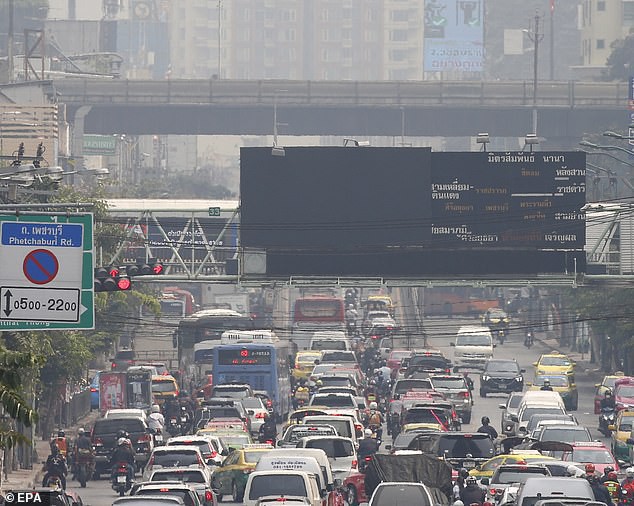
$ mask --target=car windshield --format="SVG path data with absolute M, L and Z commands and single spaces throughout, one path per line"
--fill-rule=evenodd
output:
M 541 386 L 544 384 L 544 380 L 548 379 L 552 387 L 569 387 L 569 382 L 568 377 L 564 376 L 540 376 L 535 376 L 534 383 L 536 385 Z
M 457 337 L 456 344 L 458 346 L 491 346 L 491 338 L 489 335 L 481 334 L 462 334 Z
M 355 354 L 351 352 L 339 351 L 328 351 L 323 354 L 322 359 L 323 362 L 337 363 L 348 362 L 346 363 L 352 362 L 356 362 Z
M 408 410 L 403 418 L 403 424 L 418 423 L 429 423 L 447 425 L 448 421 L 446 413 L 442 410 L 427 408 L 413 408 Z
M 530 417 L 536 414 L 565 414 L 562 408 L 556 407 L 545 407 L 540 406 L 527 408 L 523 411 L 521 418 L 521 422 L 522 421 L 530 420 Z
M 508 372 L 517 373 L 519 372 L 519 368 L 518 364 L 514 361 L 489 361 L 486 365 L 485 372 Z
M 418 433 L 414 431 L 404 432 L 399 433 L 393 443 L 393 448 L 398 449 L 408 449 L 409 445 L 414 439 L 418 434 Z
M 619 379 L 621 378 L 619 377 L 605 377 L 602 383 L 602 386 L 609 388 L 613 388 L 618 378 Z
M 210 443 L 208 441 L 194 440 L 179 440 L 175 441 L 168 441 L 167 446 L 194 446 L 198 448 L 203 456 L 206 456 L 211 453 Z
M 527 430 L 530 431 L 536 429 L 539 423 L 544 420 L 570 420 L 573 418 L 569 415 L 562 415 L 544 414 L 542 415 L 535 415 L 531 416 L 527 425 Z
M 498 309 L 489 309 L 488 314 L 489 318 L 504 318 L 508 315 L 502 310 Z
M 197 452 L 186 450 L 180 451 L 158 451 L 153 453 L 152 458 L 152 466 L 158 466 L 169 467 L 186 466 L 200 463 Z
M 628 432 L 632 430 L 633 420 L 634 422 L 634 416 L 623 416 L 620 421 L 618 429 L 621 432 Z
M 540 365 L 549 366 L 570 366 L 571 364 L 568 358 L 564 357 L 545 356 L 540 359 Z
M 311 440 L 306 443 L 306 448 L 322 449 L 329 458 L 334 458 L 349 457 L 354 455 L 354 449 L 351 440 L 331 439 L 314 439 L 316 440 Z
M 420 389 L 431 390 L 432 388 L 431 381 L 427 379 L 412 379 L 408 380 L 398 380 L 395 389 L 395 393 L 402 394 L 407 392 L 413 389 Z
M 242 399 L 249 396 L 249 391 L 243 388 L 214 388 L 212 392 L 212 397 L 219 397 L 237 399 Z
M 496 479 L 492 479 L 491 483 L 507 484 L 512 483 L 525 483 L 528 478 L 537 474 L 548 475 L 548 472 L 544 469 L 532 469 L 528 468 L 522 471 L 516 470 L 508 470 L 500 471 Z
M 523 396 L 521 395 L 512 395 L 509 400 L 507 406 L 507 408 L 518 408 L 521 403 Z
M 93 431 L 98 434 L 111 433 L 115 434 L 121 429 L 127 432 L 132 433 L 145 432 L 145 426 L 141 420 L 132 418 L 116 418 L 114 419 L 102 419 L 95 422 L 94 430 Z
M 489 458 L 493 456 L 494 452 L 493 441 L 488 437 L 474 437 L 452 436 L 440 437 L 437 454 L 440 458 L 445 455 L 449 458 L 465 458 L 469 454 L 473 458 Z
M 277 496 L 283 495 L 292 496 L 309 497 L 302 476 L 285 474 L 278 475 L 272 474 L 265 474 L 267 475 L 254 476 L 251 483 L 251 487 L 249 491 L 249 500 L 254 501 L 264 496 L 274 495 Z
M 296 358 L 296 363 L 303 364 L 314 364 L 314 360 L 319 360 L 321 357 L 321 353 L 304 353 L 300 355 L 298 354 Z
M 351 386 L 351 382 L 350 378 L 346 377 L 330 377 L 324 376 L 320 378 L 323 386 L 330 386 L 334 387 L 338 386 L 343 387 Z
M 267 453 L 268 452 L 262 451 L 245 451 L 244 454 L 244 458 L 245 462 L 252 464 L 257 464 L 261 457 Z
M 172 393 L 176 392 L 176 388 L 175 384 L 171 381 L 158 381 L 154 380 L 152 383 L 152 393 Z
M 233 434 L 229 435 L 223 435 L 222 438 L 223 442 L 228 446 L 232 448 L 242 448 L 246 444 L 250 444 L 251 440 L 250 436 L 246 434 L 245 435 L 239 434 Z
M 261 400 L 258 398 L 245 398 L 241 400 L 242 405 L 247 409 L 265 409 L 263 405 Z
M 379 487 L 375 492 L 372 498 L 372 504 L 378 506 L 410 505 L 425 506 L 429 506 L 429 501 L 427 495 L 422 487 L 409 484 L 392 484 Z
M 613 464 L 614 460 L 611 454 L 605 449 L 580 449 L 574 448 L 572 454 L 572 461 L 582 463 L 607 464 Z
M 467 388 L 463 377 L 437 377 L 431 378 L 432 384 L 434 388 L 461 389 L 465 389 Z
M 350 422 L 346 418 L 348 417 L 339 417 L 340 419 L 336 420 L 328 419 L 324 419 L 320 420 L 319 418 L 304 420 L 305 424 L 324 425 L 328 425 L 333 426 L 339 436 L 350 438 L 353 436 L 351 432 L 351 426 Z
M 541 441 L 558 441 L 571 443 L 574 442 L 590 442 L 592 440 L 586 429 L 570 427 L 562 428 L 555 428 L 543 427 L 540 438 Z
M 312 425 L 304 426 L 303 424 L 299 426 L 289 428 L 283 438 L 286 441 L 290 443 L 296 443 L 304 437 L 317 436 L 338 435 L 334 429 L 326 426 Z
M 318 394 L 313 396 L 311 400 L 311 405 L 317 405 L 331 408 L 344 407 L 354 408 L 355 407 L 354 401 L 352 397 L 347 395 L 329 395 L 331 394 L 321 395 Z
M 168 471 L 158 470 L 152 474 L 151 481 L 180 481 L 186 483 L 207 483 L 202 472 L 194 470 L 188 470 Z
M 165 495 L 180 497 L 184 502 L 185 506 L 197 506 L 192 498 L 191 491 L 187 491 L 182 489 L 171 489 L 167 487 L 161 487 L 161 489 L 159 490 L 155 488 L 142 488 L 137 491 L 135 495 L 139 496 L 148 495 L 160 495 L 167 494 Z
M 616 396 L 625 397 L 634 397 L 634 385 L 620 385 L 617 389 L 615 394 Z
M 331 340 L 321 340 L 313 341 L 311 345 L 311 350 L 339 350 L 344 351 L 347 349 L 345 340 L 337 340 L 333 339 Z

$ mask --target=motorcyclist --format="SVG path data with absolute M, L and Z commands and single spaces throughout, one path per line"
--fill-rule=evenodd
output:
M 608 506 L 614 506 L 610 493 L 607 487 L 603 485 L 595 474 L 595 466 L 592 464 L 586 464 L 586 478 L 590 485 L 594 494 L 595 500 L 604 503 Z
M 630 505 L 634 503 L 634 467 L 628 467 L 625 471 L 626 478 L 621 482 L 621 488 L 622 502 L 626 505 Z
M 57 446 L 61 454 L 66 458 L 68 457 L 68 447 L 70 446 L 64 430 L 60 429 L 55 440 Z
M 600 406 L 601 410 L 615 410 L 615 400 L 612 394 L 611 390 L 607 390 L 604 394 L 604 396 L 601 400 L 600 402 Z
M 74 443 L 73 460 L 73 476 L 76 477 L 77 471 L 77 466 L 80 456 L 87 459 L 92 466 L 93 452 L 93 448 L 91 439 L 86 435 L 84 428 L 78 428 L 78 434 L 77 438 Z
M 63 489 L 66 489 L 66 476 L 68 471 L 65 458 L 59 449 L 56 441 L 52 441 L 50 445 L 51 454 L 48 457 L 45 466 L 46 473 L 43 478 L 42 486 L 46 486 L 49 479 L 53 476 L 59 477 Z
M 113 478 L 117 470 L 116 464 L 120 463 L 127 463 L 128 482 L 132 482 L 135 472 L 135 455 L 131 447 L 130 440 L 126 438 L 119 438 L 117 441 L 117 447 L 112 454 L 110 459 L 110 463 L 112 470 L 111 475 L 111 479 Z
M 600 478 L 600 480 L 603 484 L 604 483 L 609 480 L 609 473 L 614 471 L 614 468 L 610 466 L 606 466 L 604 469 L 603 474 Z
M 479 433 L 484 433 L 488 434 L 491 439 L 494 440 L 498 438 L 498 434 L 495 428 L 490 425 L 490 420 L 488 416 L 483 416 L 481 420 L 482 426 L 476 431 Z
M 153 404 L 151 408 L 151 412 L 148 418 L 148 426 L 151 431 L 155 434 L 164 432 L 165 423 L 165 419 L 162 413 L 158 404 Z
M 468 470 L 464 468 L 460 468 L 459 472 L 453 487 L 453 501 L 460 501 L 460 495 L 462 490 L 466 485 L 465 481 L 469 474 Z
M 198 406 L 195 400 L 191 396 L 187 390 L 181 390 L 178 395 L 178 401 L 181 407 L 185 406 L 187 411 L 191 414 L 195 413 Z
M 619 504 L 622 498 L 621 487 L 617 475 L 615 471 L 608 472 L 607 480 L 603 481 L 603 485 L 607 488 L 611 498 L 614 504 Z
M 259 433 L 259 441 L 264 442 L 268 440 L 271 440 L 275 442 L 277 435 L 277 430 L 275 422 L 271 416 L 268 413 L 264 415 L 264 423 L 260 426 Z
M 540 389 L 542 391 L 553 391 L 553 389 L 548 378 L 545 378 L 543 382 L 543 384 Z
M 392 368 L 388 367 L 386 361 L 382 361 L 379 368 L 376 370 L 376 375 L 379 385 L 382 385 L 390 380 L 392 373 Z
M 368 427 L 374 427 L 380 429 L 382 424 L 384 423 L 384 419 L 382 413 L 378 410 L 378 406 L 377 402 L 373 401 L 369 405 L 370 412 L 368 418 Z
M 473 380 L 469 377 L 469 373 L 465 371 L 463 374 L 463 376 L 469 390 L 473 390 L 474 388 L 474 384 Z
M 379 449 L 377 441 L 372 437 L 373 432 L 369 428 L 364 430 L 364 435 L 365 437 L 359 441 L 358 455 L 360 459 L 364 459 L 367 455 L 368 456 L 375 454 Z
M 482 505 L 485 500 L 486 496 L 486 492 L 482 488 L 478 486 L 476 478 L 473 476 L 468 476 L 465 481 L 465 487 L 461 490 L 460 495 L 460 500 L 465 504 L 471 505 L 475 503 Z
M 303 405 L 308 403 L 310 399 L 310 391 L 307 385 L 306 379 L 302 378 L 299 383 L 299 384 L 295 390 L 293 398 L 294 406 L 296 410 L 298 406 Z

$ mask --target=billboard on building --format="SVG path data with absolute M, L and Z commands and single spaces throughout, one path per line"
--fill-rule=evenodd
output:
M 479 72 L 483 71 L 484 55 L 484 0 L 426 0 L 424 14 L 424 62 L 423 67 L 425 72 L 457 71 L 462 72 Z

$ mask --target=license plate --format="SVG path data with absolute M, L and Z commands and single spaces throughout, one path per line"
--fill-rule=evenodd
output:
M 157 442 L 162 442 L 163 440 L 163 436 L 161 435 L 156 435 L 155 438 Z
M 118 475 L 120 476 L 117 476 L 117 483 L 126 483 L 127 479 L 127 477 L 122 475 Z
M 475 462 L 469 461 L 464 461 L 463 463 L 463 467 L 467 469 L 470 469 L 475 468 Z

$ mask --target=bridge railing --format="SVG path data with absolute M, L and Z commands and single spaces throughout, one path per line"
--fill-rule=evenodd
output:
M 59 100 L 64 103 L 77 105 L 102 104 L 163 104 L 274 105 L 304 105 L 327 106 L 365 105 L 388 106 L 481 105 L 530 106 L 533 102 L 533 81 L 492 81 L 488 82 L 452 81 L 296 81 L 270 80 L 115 80 L 107 81 L 84 79 L 54 80 L 54 84 L 60 95 Z M 549 106 L 566 107 L 587 106 L 626 108 L 628 95 L 627 83 L 612 82 L 539 81 L 537 91 L 537 105 L 541 107 Z

